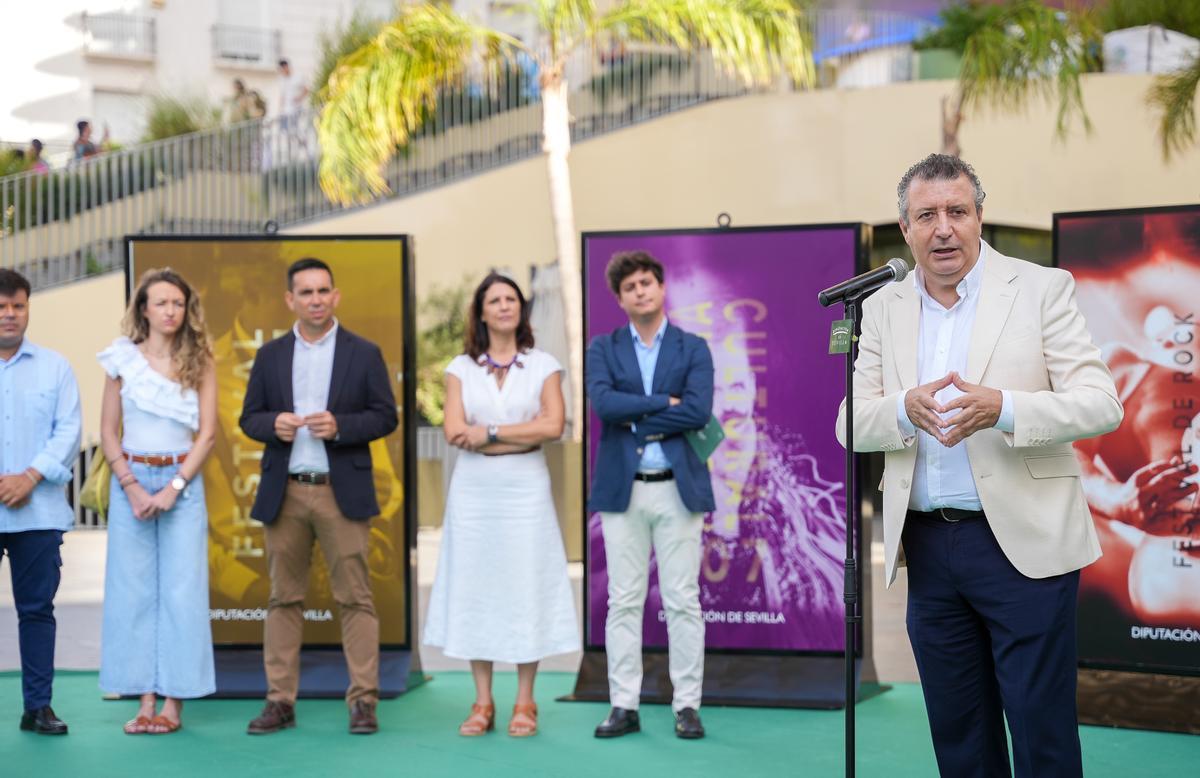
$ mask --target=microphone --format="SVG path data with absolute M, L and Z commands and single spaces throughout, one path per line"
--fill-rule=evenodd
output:
M 848 298 L 853 299 L 890 282 L 903 280 L 909 272 L 909 266 L 902 258 L 891 258 L 884 266 L 864 273 L 819 292 L 818 302 L 825 307 L 841 302 Z

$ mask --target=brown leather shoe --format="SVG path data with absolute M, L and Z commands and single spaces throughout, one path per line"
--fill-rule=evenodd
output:
M 378 730 L 378 723 L 375 710 L 375 703 L 360 700 L 353 702 L 350 708 L 350 716 L 349 733 L 354 734 L 375 734 Z
M 260 715 L 249 723 L 247 733 L 251 735 L 271 734 L 287 728 L 295 727 L 294 705 L 273 701 L 267 701 Z

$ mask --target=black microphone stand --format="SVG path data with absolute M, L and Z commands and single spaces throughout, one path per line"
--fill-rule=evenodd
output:
M 853 383 L 859 304 L 864 295 L 893 280 L 900 281 L 907 275 L 908 266 L 902 259 L 892 258 L 885 268 L 864 274 L 821 291 L 817 301 L 823 306 L 829 306 L 840 300 L 844 308 L 843 322 L 835 322 L 831 337 L 831 354 L 842 351 L 838 336 L 844 333 L 847 337 L 845 348 L 845 434 L 846 556 L 844 566 L 845 642 L 845 773 L 848 778 L 855 776 L 855 708 L 857 687 L 855 675 L 856 640 L 862 618 L 860 612 L 860 574 L 856 556 L 858 501 L 858 491 L 855 487 L 854 415 Z M 848 332 L 837 325 L 848 326 Z
M 855 776 L 855 710 L 856 694 L 855 671 L 856 641 L 858 626 L 861 622 L 858 561 L 856 557 L 857 525 L 856 518 L 859 507 L 856 503 L 855 472 L 853 393 L 854 362 L 857 340 L 858 305 L 862 292 L 843 298 L 844 318 L 850 323 L 850 343 L 845 355 L 846 399 L 845 408 L 845 435 L 846 445 L 845 476 L 846 556 L 844 566 L 845 640 L 845 775 L 849 778 Z

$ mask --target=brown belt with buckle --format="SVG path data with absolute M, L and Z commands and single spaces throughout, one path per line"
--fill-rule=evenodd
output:
M 176 455 L 140 455 L 123 452 L 124 457 L 131 462 L 143 464 L 156 467 L 164 467 L 182 463 L 186 460 L 187 452 Z
M 288 479 L 301 483 L 312 485 L 324 485 L 330 483 L 330 475 L 327 473 L 303 472 L 299 473 L 288 473 Z
M 985 517 L 983 510 L 972 510 L 952 508 L 937 508 L 931 511 L 919 511 L 910 509 L 907 513 L 907 518 L 917 518 L 950 523 L 956 523 L 966 520 Z
M 501 452 L 481 452 L 484 456 L 495 457 L 502 456 L 521 455 L 535 452 L 540 450 L 543 447 L 539 444 L 526 449 Z

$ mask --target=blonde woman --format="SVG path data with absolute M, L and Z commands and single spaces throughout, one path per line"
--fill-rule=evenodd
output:
M 123 335 L 97 356 L 107 375 L 103 397 L 101 423 L 102 450 L 113 470 L 109 522 L 99 684 L 106 692 L 141 697 L 138 715 L 124 726 L 126 734 L 169 734 L 181 728 L 182 699 L 206 696 L 215 690 L 211 633 L 208 612 L 207 516 L 201 470 L 215 440 L 217 406 L 215 372 L 199 297 L 182 276 L 168 267 L 144 273 L 122 322 Z M 165 698 L 161 711 L 156 710 L 159 695 Z

